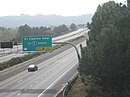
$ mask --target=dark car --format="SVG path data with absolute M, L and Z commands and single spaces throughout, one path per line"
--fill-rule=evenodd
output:
M 34 64 L 32 64 L 28 66 L 28 72 L 33 71 L 34 71 L 38 70 L 38 66 Z

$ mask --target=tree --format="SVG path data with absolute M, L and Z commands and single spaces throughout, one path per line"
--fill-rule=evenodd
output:
M 47 35 L 49 30 L 50 31 L 52 32 L 51 29 L 52 28 L 42 27 L 43 26 L 39 27 L 31 27 L 26 24 L 24 26 L 20 26 L 18 29 L 18 34 L 17 38 L 18 36 L 17 40 L 20 41 L 22 40 L 20 39 L 24 36 L 29 36 L 42 35 Z M 54 33 L 52 33 L 52 34 L 53 34 Z
M 20 26 L 18 29 L 18 34 L 19 32 L 20 36 L 27 36 L 31 35 L 31 27 L 26 24 L 24 26 Z
M 73 22 L 70 26 L 70 28 L 73 32 L 74 31 L 76 30 L 76 26 Z
M 130 4 L 130 0 L 127 0 L 127 5 L 129 8 Z
M 90 26 L 89 39 L 87 42 L 87 47 L 81 49 L 82 58 L 81 58 L 79 66 L 79 71 L 82 76 L 86 79 L 89 76 L 91 76 L 93 80 L 94 80 L 96 84 L 102 86 L 103 89 L 102 89 L 104 93 L 111 93 L 110 97 L 128 97 L 130 96 L 128 92 L 129 90 L 130 92 L 130 69 L 129 65 L 130 61 L 130 45 L 129 47 L 130 39 L 130 19 L 130 15 L 128 12 L 128 8 L 123 5 L 113 2 L 115 1 L 110 1 L 105 3 L 101 6 L 100 4 L 97 9 L 97 10 L 92 18 L 92 22 Z
M 64 33 L 68 31 L 69 31 L 69 30 L 66 25 L 62 24 L 64 25 L 59 25 L 59 26 L 54 28 L 54 32 L 58 34 L 57 35 L 63 34 Z
M 87 22 L 87 28 L 90 29 L 90 24 L 91 23 Z
M 17 33 L 16 29 L 8 28 L 0 27 L 0 41 L 11 41 L 15 38 Z

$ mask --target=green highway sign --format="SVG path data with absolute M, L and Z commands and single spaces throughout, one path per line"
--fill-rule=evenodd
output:
M 52 36 L 50 35 L 46 35 L 44 36 L 24 36 L 22 37 L 23 51 L 41 51 L 45 52 L 46 51 L 51 50 L 52 44 Z

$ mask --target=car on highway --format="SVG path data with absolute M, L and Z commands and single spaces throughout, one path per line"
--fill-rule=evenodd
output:
M 34 64 L 32 64 L 28 66 L 28 72 L 34 71 L 38 70 L 38 66 Z

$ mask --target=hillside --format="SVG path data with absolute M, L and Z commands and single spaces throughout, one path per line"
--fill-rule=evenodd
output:
M 15 28 L 20 26 L 26 24 L 30 26 L 36 26 L 34 27 L 39 26 L 56 26 L 61 24 L 70 25 L 71 23 L 80 24 L 86 24 L 86 23 L 91 21 L 92 14 L 83 15 L 79 16 L 66 16 L 50 15 L 38 15 L 32 16 L 21 14 L 23 15 L 17 16 L 6 16 L 0 17 L 0 26 L 5 27 L 11 27 Z

